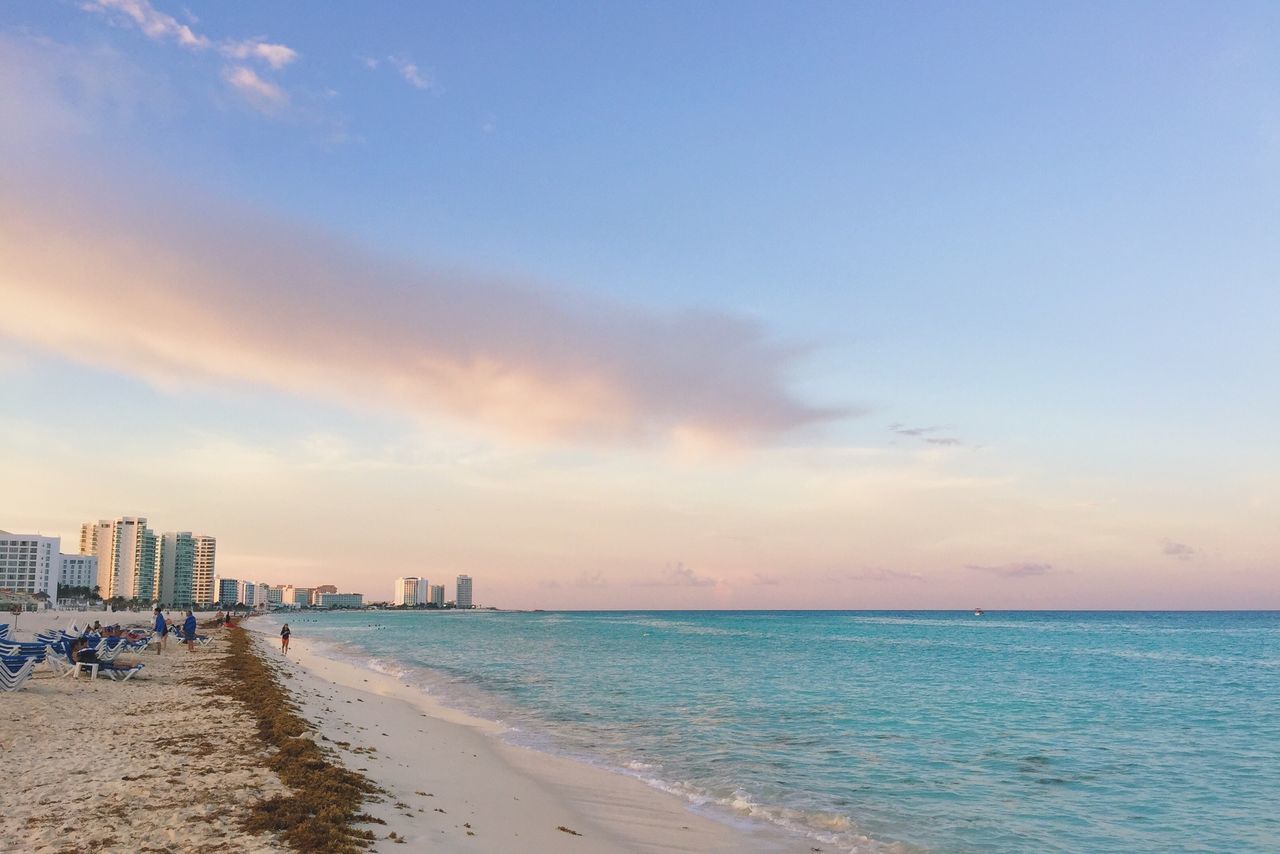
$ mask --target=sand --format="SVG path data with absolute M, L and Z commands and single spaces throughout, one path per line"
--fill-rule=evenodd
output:
M 314 737 L 348 767 L 363 773 L 385 791 L 365 807 L 370 815 L 386 823 L 361 825 L 376 834 L 375 851 L 506 852 L 812 852 L 819 847 L 769 828 L 730 825 L 690 810 L 684 801 L 626 775 L 511 745 L 500 739 L 497 726 L 436 704 L 429 696 L 392 678 L 330 659 L 295 634 L 289 656 L 281 656 L 271 621 L 260 625 L 271 637 L 253 631 L 257 620 L 246 621 L 258 653 L 274 663 L 283 684 L 314 728 Z M 238 829 L 251 804 L 286 790 L 277 777 L 260 764 L 266 750 L 240 703 L 218 695 L 211 666 L 226 650 L 222 633 L 210 628 L 215 643 L 191 653 L 171 641 L 165 655 L 138 654 L 146 669 L 128 683 L 55 677 L 44 667 L 16 693 L 0 693 L 0 752 L 9 783 L 0 789 L 0 847 L 24 852 L 105 851 L 183 852 L 211 848 L 258 853 L 288 850 L 270 834 L 248 835 Z M 84 617 L 109 622 L 103 614 L 49 612 L 19 617 L 19 638 Z M 145 623 L 148 614 L 123 614 L 110 621 Z
M 172 642 L 161 656 L 152 651 L 120 658 L 145 663 L 144 670 L 126 682 L 55 677 L 44 664 L 18 691 L 0 694 L 0 754 L 7 782 L 0 790 L 0 848 L 7 851 L 40 852 L 184 852 L 213 848 L 249 852 L 288 851 L 267 835 L 249 836 L 236 830 L 236 820 L 251 802 L 283 791 L 280 780 L 259 765 L 257 729 L 236 703 L 213 695 L 209 666 L 223 655 L 224 641 L 218 640 L 192 654 Z M 28 641 L 35 630 L 67 626 L 73 617 L 83 621 L 85 614 L 51 613 L 21 615 L 17 637 Z M 87 616 L 104 622 L 146 622 L 147 614 L 106 615 L 98 611 Z

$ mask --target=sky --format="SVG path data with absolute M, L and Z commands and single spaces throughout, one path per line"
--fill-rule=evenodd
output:
M 81 521 L 141 514 L 156 528 L 216 535 L 219 574 L 266 583 L 325 584 L 387 600 L 397 575 L 474 576 L 477 602 L 511 608 L 1280 608 L 1280 8 L 1274 4 L 503 3 L 170 2 L 166 0 L 11 0 L 0 9 L 0 442 L 0 529 L 60 535 L 74 552 Z

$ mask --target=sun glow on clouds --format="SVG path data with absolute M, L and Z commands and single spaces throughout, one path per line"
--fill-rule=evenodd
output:
M 5 312 L 0 331 L 84 361 L 164 382 L 200 379 L 266 386 L 357 406 L 374 405 L 429 419 L 447 416 L 523 440 L 611 443 L 751 442 L 836 415 L 798 401 L 785 388 L 784 373 L 794 354 L 774 344 L 750 321 L 719 313 L 649 313 L 585 296 L 571 297 L 513 283 L 440 273 L 373 256 L 328 237 L 211 203 L 176 203 L 177 194 L 142 201 L 143 191 L 97 193 L 69 186 L 54 193 L 48 183 L 26 194 L 13 183 L 0 190 L 0 246 L 5 290 L 17 311 Z M 266 100 L 276 96 L 269 87 L 258 92 Z M 40 315 L 39 325 L 15 320 Z M 245 75 L 236 85 L 260 85 Z

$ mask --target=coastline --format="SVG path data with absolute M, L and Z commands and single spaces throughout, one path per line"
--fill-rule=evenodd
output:
M 271 660 L 300 711 L 349 767 L 366 775 L 386 792 L 381 802 L 368 802 L 366 812 L 387 824 L 367 825 L 378 837 L 373 850 L 388 851 L 401 840 L 445 851 L 506 851 L 516 847 L 533 852 L 809 852 L 822 849 L 808 840 L 766 827 L 733 826 L 692 811 L 684 800 L 621 773 L 512 744 L 497 738 L 501 726 L 444 706 L 430 696 L 387 675 L 321 655 L 313 641 L 294 633 L 288 658 L 281 656 L 276 639 L 251 621 L 247 625 L 258 654 Z

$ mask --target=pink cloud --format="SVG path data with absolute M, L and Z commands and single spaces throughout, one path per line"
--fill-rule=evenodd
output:
M 159 383 L 219 382 L 265 386 L 354 406 L 376 406 L 426 418 L 452 418 L 525 439 L 637 443 L 680 441 L 694 436 L 717 442 L 750 442 L 834 415 L 790 395 L 783 377 L 795 353 L 770 341 L 757 322 L 719 312 L 653 312 L 586 295 L 572 295 L 477 275 L 448 273 L 385 259 L 326 235 L 265 219 L 247 210 L 169 197 L 142 201 L 136 188 L 113 195 L 45 185 L 24 194 L 12 182 L 0 189 L 0 242 L 8 307 L 0 331 L 99 366 L 143 376 Z M 268 103 L 276 96 L 238 68 L 228 80 Z

